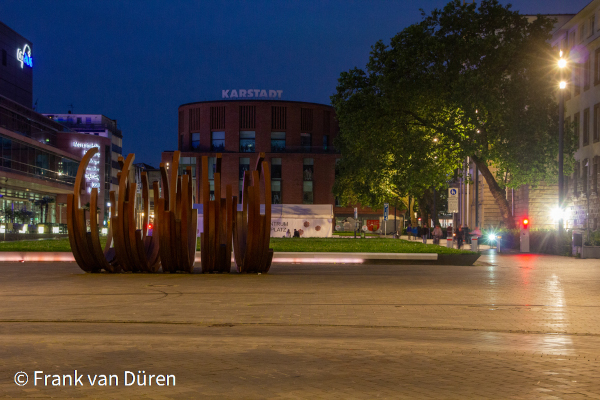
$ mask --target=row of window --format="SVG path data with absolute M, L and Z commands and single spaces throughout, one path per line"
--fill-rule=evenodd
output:
M 579 183 L 581 183 L 581 193 L 587 196 L 589 188 L 590 195 L 592 193 L 598 194 L 598 165 L 600 157 L 596 155 L 593 159 L 591 163 L 589 159 L 585 159 L 575 165 L 575 168 L 571 180 L 572 188 L 572 192 L 575 197 L 579 197 Z M 564 177 L 564 189 L 565 193 L 568 193 L 569 183 L 569 177 Z
M 0 137 L 0 166 L 5 169 L 38 176 L 43 178 L 57 181 L 68 184 L 73 184 L 79 167 L 79 162 L 53 154 L 10 138 Z
M 590 107 L 583 110 L 583 117 L 581 120 L 581 113 L 578 112 L 573 115 L 573 124 L 576 146 L 578 148 L 582 146 L 584 147 L 590 145 Z M 593 143 L 600 141 L 600 103 L 597 103 L 593 109 L 592 132 L 592 139 Z M 567 117 L 566 122 L 568 126 L 571 122 L 571 117 Z
M 281 204 L 282 196 L 282 177 L 281 158 L 271 158 L 271 178 L 272 204 Z M 314 159 L 310 158 L 305 158 L 303 162 L 303 204 L 313 204 L 314 197 L 313 192 Z M 250 170 L 250 158 L 243 157 L 239 159 L 239 188 L 238 201 L 241 202 L 242 198 L 243 180 L 245 172 Z M 210 194 L 211 199 L 214 199 L 214 174 L 216 170 L 216 157 L 209 157 L 208 163 L 209 167 L 208 176 L 209 180 Z
M 256 106 L 250 105 L 239 106 L 239 130 L 254 130 L 256 127 Z M 226 120 L 225 116 L 226 106 L 211 106 L 209 116 L 209 125 L 211 130 L 224 130 Z M 271 106 L 271 129 L 276 130 L 285 130 L 287 126 L 287 107 L 283 106 Z M 314 110 L 311 108 L 301 108 L 300 117 L 300 131 L 311 132 L 314 127 L 313 120 Z M 189 131 L 193 132 L 201 129 L 201 109 L 198 107 L 189 109 Z M 330 133 L 331 125 L 330 121 L 332 113 L 328 110 L 323 110 L 323 133 Z M 179 111 L 179 132 L 184 132 L 184 111 Z
M 311 133 L 301 133 L 300 140 L 300 148 L 296 149 L 286 145 L 286 132 L 271 132 L 271 152 L 278 153 L 289 151 L 301 150 L 299 151 L 309 152 L 313 150 Z M 239 152 L 244 153 L 252 153 L 256 152 L 256 131 L 240 131 L 239 136 Z M 211 134 L 211 140 L 210 151 L 215 152 L 225 152 L 225 131 L 213 131 Z M 192 150 L 200 150 L 200 133 L 192 133 L 190 138 Z M 330 149 L 329 139 L 329 135 L 323 135 L 322 140 L 322 150 L 326 151 Z

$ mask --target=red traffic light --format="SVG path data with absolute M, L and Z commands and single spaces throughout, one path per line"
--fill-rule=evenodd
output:
M 153 229 L 153 225 L 152 224 L 148 224 L 147 227 L 149 229 Z
M 530 221 L 526 218 L 524 219 L 523 220 L 523 228 L 526 229 L 527 229 L 529 222 Z

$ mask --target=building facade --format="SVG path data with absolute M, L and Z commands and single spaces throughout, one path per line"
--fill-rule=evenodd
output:
M 335 200 L 331 191 L 334 181 L 336 160 L 339 156 L 332 145 L 338 131 L 333 108 L 323 104 L 269 100 L 250 100 L 240 101 L 233 100 L 185 104 L 179 107 L 178 149 L 182 151 L 181 169 L 190 164 L 195 172 L 194 178 L 201 175 L 201 156 L 208 156 L 210 163 L 214 165 L 216 153 L 223 153 L 223 185 L 231 184 L 238 195 L 242 185 L 243 173 L 253 167 L 260 152 L 264 152 L 271 167 L 272 189 L 272 203 L 277 204 L 334 204 Z M 197 202 L 202 194 L 198 179 L 194 179 Z M 171 162 L 172 152 L 164 152 L 162 162 Z M 212 168 L 208 170 L 211 183 L 211 194 L 214 189 Z
M 552 44 L 557 53 L 562 50 L 567 60 L 567 85 L 565 89 L 565 122 L 572 125 L 576 137 L 577 149 L 575 156 L 576 163 L 574 173 L 564 179 L 566 213 L 565 228 L 586 230 L 597 230 L 600 205 L 598 194 L 598 165 L 600 158 L 600 0 L 594 0 L 560 27 L 553 35 Z
M 104 221 L 108 221 L 108 209 L 107 205 L 110 201 L 110 190 L 118 191 L 118 183 L 117 174 L 120 170 L 118 159 L 122 154 L 122 132 L 117 126 L 117 121 L 100 114 L 52 114 L 44 113 L 47 118 L 62 125 L 77 134 L 64 134 L 59 142 L 59 147 L 66 151 L 82 156 L 91 147 L 96 147 L 100 150 L 92 160 L 86 171 L 86 194 L 90 193 L 92 188 L 99 188 L 99 199 L 103 199 L 100 213 Z
M 36 112 L 32 108 L 32 88 L 33 66 L 32 43 L 0 22 L 0 226 L 0 230 L 25 232 L 36 231 L 34 225 L 39 223 L 58 224 L 66 222 L 66 195 L 73 191 L 75 177 L 81 157 L 70 153 L 59 148 L 59 139 L 68 129 Z

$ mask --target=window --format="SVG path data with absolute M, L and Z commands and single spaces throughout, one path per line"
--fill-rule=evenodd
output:
M 216 157 L 208 157 L 208 172 L 209 186 L 209 190 L 210 200 L 215 200 L 214 193 L 214 175 L 216 171 Z
M 600 103 L 598 103 L 594 105 L 593 135 L 593 141 L 594 143 L 599 141 L 600 139 Z
M 277 180 L 271 182 L 272 198 L 272 204 L 282 204 L 281 185 L 281 181 Z
M 225 150 L 225 132 L 223 131 L 218 131 L 214 132 L 211 132 L 211 151 L 214 151 L 221 152 Z
M 307 131 L 309 132 L 313 130 L 313 109 L 303 108 L 301 108 L 301 126 L 300 130 L 305 132 Z
M 303 182 L 303 204 L 313 204 L 313 182 L 311 181 L 307 181 Z
M 256 113 L 256 106 L 240 106 L 239 114 L 240 120 L 239 125 L 241 129 L 255 129 Z
M 323 135 L 323 150 L 326 151 L 328 150 L 329 146 L 329 135 Z
M 313 181 L 314 169 L 314 159 L 310 158 L 305 158 L 303 164 L 303 180 L 306 181 Z
M 178 125 L 179 131 L 179 132 L 183 132 L 184 130 L 184 120 L 183 122 L 184 116 L 184 111 L 179 111 Z
M 5 66 L 7 65 L 7 54 L 6 50 L 3 49 L 2 52 L 2 65 Z
M 225 130 L 225 106 L 220 106 L 216 107 L 210 107 L 210 130 Z
M 583 161 L 582 159 L 582 190 L 583 194 L 587 196 L 588 194 L 588 179 L 589 161 L 588 159 L 584 159 Z
M 590 77 L 591 67 L 590 69 L 591 61 L 589 57 L 584 64 L 583 75 L 584 73 L 583 80 L 584 91 L 589 89 L 590 87 Z
M 250 152 L 255 152 L 255 131 L 240 131 L 239 140 L 239 151 L 243 153 Z
M 595 14 L 589 18 L 589 23 L 590 27 L 588 35 L 588 37 L 590 37 L 594 34 L 595 30 Z
M 574 138 L 576 146 L 574 147 L 579 148 L 580 146 L 580 134 L 579 130 L 580 124 L 580 113 L 575 113 L 574 116 L 574 122 L 573 126 L 574 134 Z
M 271 161 L 271 178 L 279 180 L 282 179 L 282 167 L 281 158 L 272 158 Z
M 581 90 L 581 64 L 574 64 L 573 69 L 573 76 L 574 96 L 575 96 L 579 95 Z
M 589 108 L 585 108 L 583 114 L 583 146 L 585 146 L 589 145 Z
M 183 135 L 179 135 L 179 139 L 178 150 L 182 150 L 183 144 Z
M 239 183 L 239 189 L 238 204 L 242 204 L 243 194 L 243 180 L 240 180 Z
M 301 133 L 301 138 L 300 142 L 302 151 L 306 152 L 310 152 L 312 144 L 312 134 L 310 133 Z
M 579 43 L 582 43 L 585 37 L 585 24 L 581 24 L 579 27 Z
M 201 110 L 199 107 L 195 107 L 197 108 L 190 109 L 189 116 L 189 130 L 192 131 L 197 131 L 201 129 L 201 123 L 200 118 Z
M 598 194 L 598 166 L 599 156 L 595 156 L 593 160 L 594 160 L 592 170 L 592 187 L 591 189 L 593 193 Z
M 579 176 L 580 164 L 578 163 L 576 163 L 574 168 L 573 177 L 573 195 L 574 197 L 578 197 L 578 188 Z
M 331 112 L 329 111 L 324 111 L 323 116 L 323 133 L 330 133 L 330 128 Z
M 200 149 L 200 133 L 192 133 L 191 136 L 191 146 L 192 150 L 196 150 Z
M 286 107 L 272 106 L 272 124 L 271 129 L 277 130 L 282 129 L 280 130 L 285 130 L 286 128 Z
M 572 48 L 575 44 L 575 31 L 573 31 L 569 33 L 569 48 Z
M 305 158 L 303 164 L 303 204 L 313 204 L 313 184 L 314 164 L 314 160 L 311 158 Z
M 284 152 L 286 147 L 285 132 L 271 132 L 271 152 Z
M 250 158 L 240 158 L 239 161 L 239 179 L 242 180 L 244 179 L 244 172 L 250 170 Z
M 594 85 L 598 85 L 600 82 L 600 48 L 599 48 L 595 50 L 594 61 L 595 61 L 594 68 Z

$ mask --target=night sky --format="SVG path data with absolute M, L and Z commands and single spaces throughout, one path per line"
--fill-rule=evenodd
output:
M 74 113 L 103 114 L 117 121 L 124 134 L 123 153 L 136 152 L 136 161 L 158 166 L 161 151 L 177 149 L 177 106 L 189 102 L 220 99 L 222 89 L 250 88 L 283 90 L 282 99 L 330 104 L 329 97 L 334 91 L 340 71 L 365 66 L 372 45 L 380 38 L 386 42 L 405 27 L 421 20 L 419 8 L 429 10 L 446 5 L 447 0 L 395 1 L 275 1 L 149 1 L 111 1 L 1 0 L 0 5 L 0 20 L 33 42 L 34 78 L 34 101 L 38 102 L 37 111 L 44 113 L 66 113 L 72 103 Z M 517 0 L 512 2 L 513 8 L 527 14 L 577 13 L 589 0 Z

